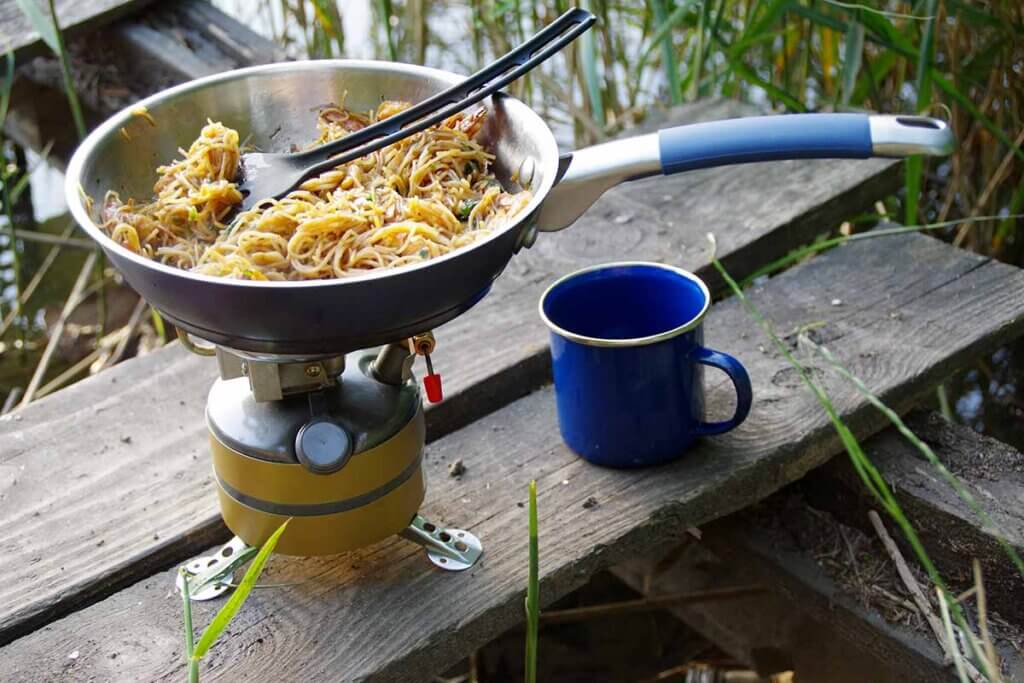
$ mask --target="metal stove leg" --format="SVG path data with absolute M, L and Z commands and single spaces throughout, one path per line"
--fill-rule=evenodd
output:
M 221 596 L 230 590 L 234 572 L 257 554 L 258 548 L 248 545 L 236 535 L 213 555 L 196 558 L 182 567 L 184 571 L 178 573 L 175 584 L 177 591 L 181 593 L 183 581 L 187 579 L 189 583 L 189 592 L 191 601 L 201 601 L 210 600 Z
M 407 528 L 399 533 L 402 537 L 425 548 L 428 558 L 435 566 L 448 571 L 460 571 L 470 568 L 477 562 L 483 551 L 482 545 L 479 539 L 468 531 L 452 528 L 442 528 L 417 514 Z

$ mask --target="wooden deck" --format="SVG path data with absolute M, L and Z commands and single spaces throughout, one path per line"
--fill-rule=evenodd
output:
M 0 642 L 195 553 L 224 536 L 206 464 L 206 440 L 203 413 L 205 395 L 216 374 L 216 366 L 174 345 L 61 392 L 61 400 L 40 401 L 23 411 L 21 422 L 0 433 L 0 462 L 25 467 L 20 488 L 10 488 L 11 505 L 0 508 L 0 520 L 20 529 L 16 546 L 39 561 L 25 565 L 16 557 L 0 558 L 0 574 L 14 578 L 0 589 Z M 487 298 L 467 314 L 438 330 L 434 364 L 445 375 L 447 401 L 428 410 L 428 435 L 432 439 L 451 432 L 548 382 L 547 334 L 536 313 L 536 302 L 543 288 L 559 274 L 590 263 L 620 258 L 622 253 L 675 263 L 708 277 L 706 232 L 717 232 L 720 256 L 736 276 L 744 275 L 824 230 L 846 211 L 855 214 L 898 183 L 898 164 L 882 160 L 851 163 L 777 164 L 787 181 L 780 183 L 757 167 L 701 172 L 635 184 L 611 191 L 569 231 L 541 237 L 535 247 L 515 258 Z M 680 119 L 720 118 L 742 111 L 729 102 L 691 107 L 675 114 Z M 75 474 L 60 484 L 42 476 L 50 468 Z M 68 526 L 68 519 L 92 519 L 89 535 Z M 75 507 L 54 505 L 54 495 L 65 491 Z M 32 586 L 32 600 L 14 600 Z M 759 213 L 758 204 L 773 206 L 771 213 Z M 99 437 L 82 439 L 84 430 Z
M 546 605 L 585 582 L 596 572 L 630 559 L 659 556 L 692 528 L 750 506 L 827 462 L 842 448 L 820 408 L 734 299 L 715 303 L 706 323 L 707 344 L 738 356 L 750 370 L 756 403 L 746 425 L 726 436 L 707 440 L 680 463 L 653 470 L 622 472 L 592 468 L 569 453 L 559 440 L 549 379 L 548 337 L 535 312 L 538 295 L 553 278 L 576 267 L 624 257 L 671 262 L 699 273 L 719 295 L 723 285 L 709 266 L 706 233 L 716 234 L 719 256 L 735 277 L 746 276 L 894 191 L 901 180 L 897 161 L 789 162 L 705 171 L 630 184 L 610 192 L 570 230 L 546 236 L 513 260 L 488 297 L 470 312 L 436 331 L 439 345 L 433 361 L 446 380 L 446 401 L 428 409 L 427 492 L 424 514 L 479 534 L 487 552 L 478 566 L 460 575 L 433 571 L 418 548 L 398 539 L 335 558 L 272 558 L 263 582 L 282 585 L 257 591 L 203 664 L 204 680 L 425 680 L 521 620 L 526 571 L 526 484 L 538 480 L 541 535 L 542 602 Z M 76 680 L 178 680 L 184 675 L 179 598 L 172 594 L 172 567 L 228 538 L 217 514 L 202 408 L 217 368 L 174 344 L 60 391 L 0 420 L 0 520 L 7 532 L 0 551 L 0 681 Z M 1024 273 L 916 234 L 851 243 L 800 265 L 750 291 L 754 301 L 788 340 L 803 325 L 817 321 L 819 340 L 900 412 L 969 359 L 1024 333 Z M 164 65 L 164 78 L 176 80 L 274 57 L 268 45 L 252 56 L 231 48 L 247 30 L 212 16 L 236 35 L 191 60 L 147 40 L 146 28 L 185 18 L 199 35 L 205 5 L 181 0 L 148 16 L 124 19 L 112 33 Z M 884 418 L 812 357 L 809 361 L 858 437 L 884 428 Z M 753 113 L 751 108 L 728 102 L 705 102 L 670 112 L 669 121 L 707 120 Z M 713 376 L 708 399 L 714 415 L 728 412 L 731 391 Z M 196 626 L 206 624 L 218 604 L 197 604 Z M 459 480 L 447 476 L 447 465 L 459 457 L 468 469 Z M 843 477 L 819 469 L 838 490 Z M 942 517 L 934 517 L 933 537 L 941 538 Z M 1004 590 L 1018 590 L 1010 575 Z
M 273 560 L 266 581 L 291 585 L 257 592 L 232 628 L 232 637 L 215 648 L 208 673 L 234 679 L 262 675 L 284 680 L 306 677 L 399 680 L 441 669 L 520 620 L 525 573 L 525 485 L 531 477 L 539 480 L 542 539 L 542 596 L 547 603 L 577 586 L 595 572 L 628 557 L 655 551 L 683 531 L 753 503 L 826 461 L 839 448 L 822 410 L 798 383 L 784 360 L 770 350 L 734 300 L 715 304 L 707 322 L 708 344 L 736 353 L 750 369 L 757 400 L 749 421 L 733 434 L 707 441 L 681 463 L 661 469 L 624 473 L 589 467 L 567 452 L 558 437 L 550 388 L 541 389 L 432 443 L 428 452 L 429 490 L 425 513 L 448 523 L 458 523 L 484 538 L 488 553 L 479 566 L 460 576 L 431 572 L 417 548 L 397 540 L 339 558 Z M 1024 272 L 956 250 L 926 236 L 915 235 L 860 242 L 824 255 L 769 281 L 751 296 L 783 332 L 813 321 L 827 321 L 821 335 L 836 354 L 890 404 L 903 408 L 966 358 L 1021 332 L 1024 322 Z M 73 665 L 83 677 L 147 680 L 181 676 L 180 605 L 169 597 L 171 570 L 143 579 L 125 590 L 7 645 L 1 657 L 13 680 L 47 680 L 68 669 L 67 652 L 80 651 Z M 159 534 L 164 520 L 148 511 L 161 500 L 178 509 L 213 501 L 186 473 L 203 471 L 201 426 L 164 426 L 182 451 L 178 462 L 155 461 L 168 474 L 143 501 L 145 490 L 120 487 L 116 471 L 86 499 L 66 493 L 23 509 L 11 529 L 29 528 L 44 506 L 63 515 L 56 503 L 106 497 L 108 516 L 137 504 L 133 534 Z M 150 397 L 121 413 L 123 429 L 103 436 L 109 447 L 132 435 L 131 449 L 140 460 L 161 456 L 126 430 L 131 422 L 168 414 L 168 375 L 147 373 Z M 824 378 L 844 417 L 862 437 L 883 426 L 882 420 L 848 385 Z M 107 409 L 126 410 L 102 375 L 90 381 L 107 394 Z M 8 463 L 45 462 L 45 449 L 28 448 Z M 446 464 L 459 456 L 469 468 L 460 481 L 446 477 Z M 711 411 L 724 412 L 727 392 L 721 385 L 710 391 Z M 104 403 L 76 402 L 87 416 Z M 60 394 L 36 408 L 55 410 Z M 196 617 L 201 624 L 213 611 L 204 605 Z M 162 534 L 150 547 L 179 540 Z M 593 497 L 599 504 L 586 509 L 581 503 Z M 915 263 L 915 268 L 896 268 L 893 263 Z M 91 517 L 74 510 L 78 521 Z M 68 485 L 78 472 L 66 472 Z

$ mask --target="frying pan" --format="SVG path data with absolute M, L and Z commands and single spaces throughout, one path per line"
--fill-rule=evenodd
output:
M 325 103 L 342 101 L 355 111 L 373 110 L 382 99 L 419 101 L 462 80 L 460 75 L 419 66 L 375 61 L 321 60 L 258 66 L 214 75 L 170 88 L 112 116 L 89 135 L 69 162 L 65 191 L 72 216 L 100 245 L 127 282 L 176 326 L 200 338 L 256 357 L 284 355 L 311 358 L 381 345 L 430 330 L 463 313 L 481 299 L 515 253 L 533 243 L 538 232 L 565 229 L 607 189 L 625 180 L 721 165 L 783 159 L 949 154 L 954 144 L 945 123 L 924 117 L 818 114 L 756 117 L 682 126 L 559 155 L 556 142 L 546 123 L 524 103 L 500 92 L 485 101 L 489 112 L 479 139 L 495 156 L 494 171 L 504 187 L 530 189 L 534 198 L 513 223 L 466 247 L 419 264 L 328 280 L 276 282 L 225 279 L 191 273 L 137 255 L 108 238 L 87 210 L 84 194 L 94 198 L 97 211 L 107 190 L 145 201 L 151 196 L 156 167 L 175 157 L 179 147 L 188 147 L 208 118 L 239 130 L 242 139 L 262 150 L 286 150 L 293 144 L 303 146 L 315 137 L 315 108 Z M 141 114 L 140 105 L 155 119 L 155 128 Z

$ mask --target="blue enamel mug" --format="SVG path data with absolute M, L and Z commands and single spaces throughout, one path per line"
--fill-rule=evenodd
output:
M 749 376 L 741 363 L 730 355 L 704 347 L 702 321 L 710 305 L 710 293 L 702 280 L 685 270 L 657 263 L 627 262 L 595 266 L 566 275 L 552 284 L 540 298 L 540 315 L 551 331 L 551 350 L 559 424 L 564 442 L 581 457 L 597 465 L 626 468 L 656 465 L 680 458 L 698 437 L 721 434 L 739 426 L 749 414 L 752 398 Z M 736 393 L 736 411 L 730 419 L 718 422 L 704 421 L 703 366 L 719 368 L 732 380 Z

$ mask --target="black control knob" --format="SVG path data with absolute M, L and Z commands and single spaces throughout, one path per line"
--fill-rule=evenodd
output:
M 352 444 L 349 434 L 340 426 L 326 418 L 314 418 L 301 427 L 296 437 L 296 454 L 301 464 L 310 471 L 317 474 L 329 474 L 340 470 L 351 456 Z

